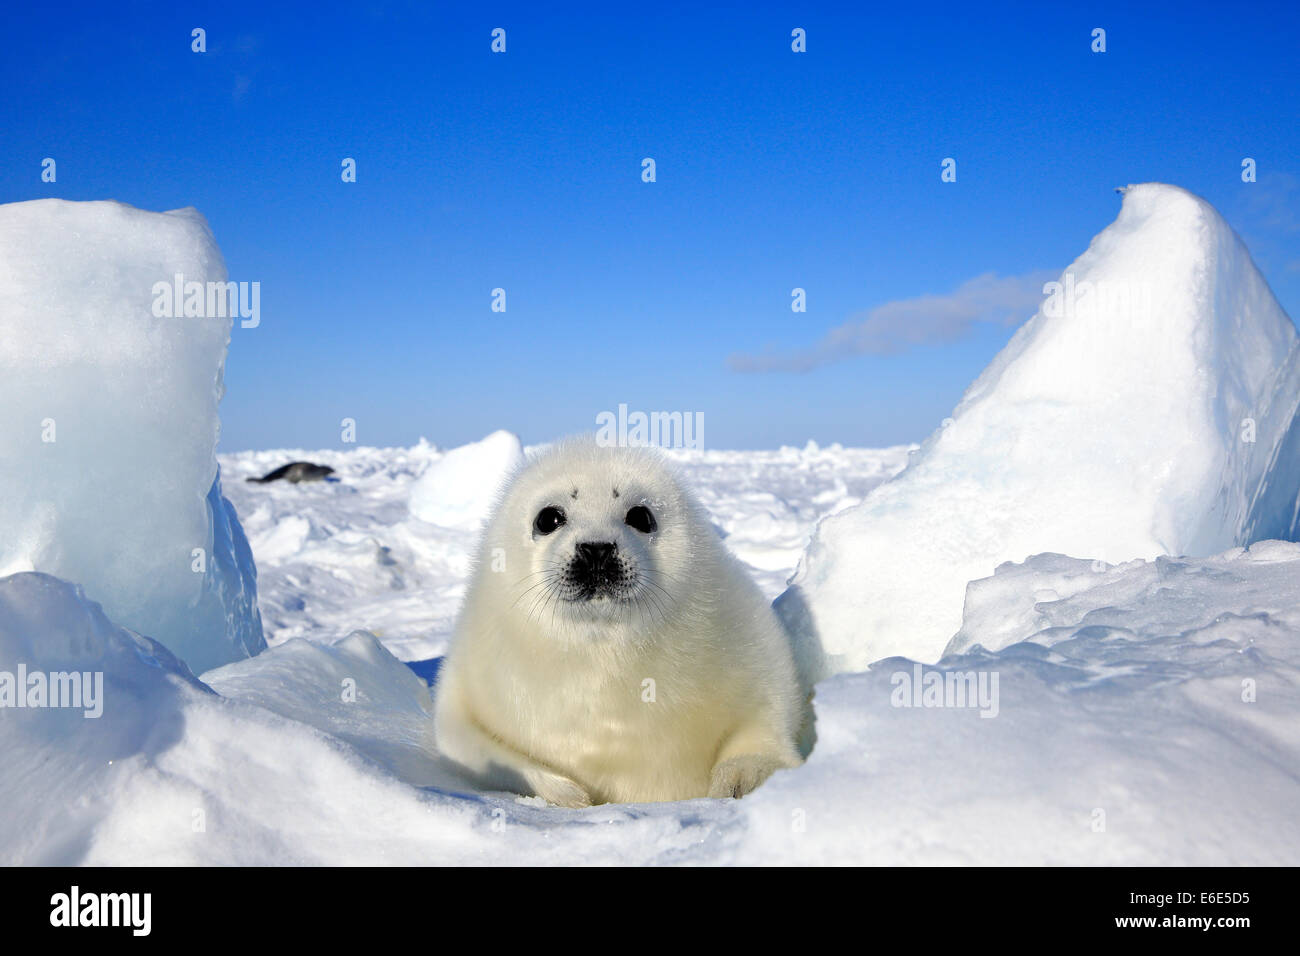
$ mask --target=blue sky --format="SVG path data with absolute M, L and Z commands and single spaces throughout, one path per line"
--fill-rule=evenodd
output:
M 900 300 L 949 295 L 980 276 L 1022 277 L 1065 267 L 1118 212 L 1115 186 L 1154 179 L 1183 185 L 1213 202 L 1242 235 L 1288 313 L 1300 314 L 1300 18 L 1295 4 L 1221 5 L 1001 5 L 996 13 L 944 3 L 875 10 L 864 4 L 605 5 L 473 4 L 463 13 L 435 4 L 136 4 L 18 7 L 8 12 L 0 66 L 0 200 L 115 198 L 150 210 L 195 205 L 209 218 L 234 279 L 261 282 L 261 327 L 235 330 L 226 371 L 222 449 L 340 446 L 340 419 L 355 418 L 360 444 L 461 443 L 505 427 L 531 442 L 594 427 L 597 412 L 617 408 L 702 412 L 709 447 L 769 447 L 808 440 L 875 446 L 923 439 L 1012 333 L 1014 322 L 980 322 L 798 370 L 745 371 L 745 356 L 806 352 L 831 329 Z M 58 183 L 39 181 L 44 156 L 57 158 Z M 957 183 L 939 181 L 944 156 L 958 160 Z M 1241 183 L 1240 161 L 1257 160 L 1258 183 Z M 192 27 L 207 30 L 207 53 L 190 51 Z M 342 158 L 357 159 L 357 183 L 340 181 Z M 1107 29 L 1107 52 L 1090 52 L 1092 28 Z M 791 288 L 807 289 L 807 312 L 791 312 Z M 507 53 L 490 52 L 492 28 L 506 29 Z M 790 51 L 792 28 L 807 30 L 807 53 Z M 656 159 L 657 182 L 641 182 L 642 158 Z M 507 312 L 490 311 L 495 287 L 506 289 Z

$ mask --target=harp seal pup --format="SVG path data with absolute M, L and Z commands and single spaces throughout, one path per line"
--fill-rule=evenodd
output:
M 535 795 L 562 806 L 744 796 L 775 771 L 802 763 L 798 737 L 811 708 L 799 686 L 789 640 L 760 590 L 725 548 L 703 510 L 655 449 L 604 447 L 583 436 L 548 447 L 508 480 L 486 528 L 449 651 L 437 678 L 433 731 L 437 750 L 480 788 Z

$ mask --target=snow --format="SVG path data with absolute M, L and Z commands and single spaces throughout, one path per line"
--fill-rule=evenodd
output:
M 313 725 L 357 747 L 390 772 L 417 786 L 457 786 L 456 780 L 438 766 L 427 740 L 432 711 L 428 684 L 389 653 L 372 633 L 357 631 L 330 645 L 295 638 L 250 660 L 236 662 L 206 673 L 203 682 L 224 697 L 247 701 L 269 711 Z
M 114 202 L 77 203 L 51 199 L 0 206 L 0 447 L 0 575 L 33 569 L 78 582 L 116 621 L 159 640 L 199 670 L 252 654 L 264 646 L 257 609 L 254 567 L 237 520 L 222 500 L 215 456 L 224 359 L 232 325 L 230 317 L 161 317 L 154 315 L 155 283 L 171 284 L 178 273 L 190 282 L 225 281 L 225 266 L 204 218 L 193 208 L 153 214 Z
M 1151 561 L 1136 560 L 1116 566 L 1049 553 L 1000 566 L 992 577 L 969 582 L 962 625 L 944 653 L 963 653 L 977 647 L 996 652 L 1024 640 L 1052 648 L 1081 630 L 1114 643 L 1139 642 L 1176 635 L 1180 642 L 1211 643 L 1219 637 L 1239 643 L 1244 635 L 1258 636 L 1260 649 L 1271 645 L 1280 625 L 1285 629 L 1300 629 L 1300 604 L 1288 606 L 1285 598 L 1300 593 L 1300 581 L 1295 576 L 1300 545 L 1278 541 L 1266 541 L 1201 560 L 1161 556 Z M 1284 643 L 1276 651 L 1286 657 Z
M 523 462 L 523 450 L 518 437 L 506 431 L 496 431 L 478 442 L 451 450 L 443 457 L 432 463 L 412 486 L 409 507 L 414 516 L 432 524 L 452 527 L 465 526 L 476 528 L 487 518 L 498 493 L 508 477 Z
M 297 636 L 328 643 L 360 627 L 375 634 L 402 660 L 423 660 L 442 654 L 447 645 L 478 539 L 475 522 L 433 525 L 411 514 L 417 485 L 436 469 L 447 492 L 475 483 L 477 467 L 487 464 L 486 478 L 477 478 L 480 487 L 496 481 L 503 473 L 502 460 L 480 455 L 482 442 L 469 446 L 476 454 L 441 451 L 425 443 L 406 449 L 304 450 L 255 451 L 220 456 L 228 490 L 257 556 L 259 598 L 268 642 L 274 646 Z M 812 447 L 758 452 L 666 451 L 685 474 L 731 549 L 748 565 L 769 598 L 780 594 L 819 517 L 860 501 L 869 490 L 898 472 L 907 461 L 909 446 L 877 450 Z M 291 460 L 308 460 L 333 467 L 339 482 L 249 484 L 243 480 Z M 519 439 L 497 439 L 506 448 Z
M 100 717 L 88 717 L 82 707 L 21 709 L 9 704 L 0 713 L 0 734 L 6 759 L 4 782 L 5 813 L 0 815 L 0 860 L 15 863 L 79 859 L 92 844 L 95 829 L 114 807 L 103 785 L 112 776 L 130 772 L 130 764 L 176 744 L 185 735 L 175 703 L 187 688 L 203 692 L 186 667 L 159 644 L 114 625 L 76 586 L 47 575 L 27 572 L 0 579 L 0 676 L 15 673 L 24 662 L 29 671 L 102 673 L 104 700 Z
M 573 812 L 502 794 L 475 794 L 444 775 L 417 746 L 430 695 L 374 638 L 358 633 L 327 645 L 298 639 L 203 675 L 208 692 L 159 646 L 115 627 L 72 586 L 41 575 L 21 574 L 0 582 L 0 670 L 42 655 L 48 666 L 103 668 L 109 701 L 100 720 L 51 709 L 3 712 L 0 743 L 14 770 L 1 781 L 0 855 L 15 863 L 164 864 L 778 864 L 806 863 L 1289 864 L 1300 860 L 1296 767 L 1300 765 L 1300 545 L 1272 542 L 1205 560 L 1073 569 L 1097 579 L 1050 619 L 1052 634 L 1031 621 L 1016 635 L 1045 643 L 1011 643 L 999 651 L 971 650 L 925 672 L 998 674 L 997 717 L 985 720 L 975 708 L 894 706 L 897 681 L 921 665 L 899 659 L 823 681 L 816 694 L 818 744 L 804 768 L 780 772 L 746 799 L 600 807 Z M 1008 613 L 1032 607 L 1064 572 L 1053 555 L 996 574 Z M 356 702 L 344 703 L 340 691 L 354 679 Z
M 960 624 L 965 586 L 1006 562 L 1049 550 L 1113 563 L 1165 554 L 1205 556 L 1267 536 L 1296 538 L 1300 477 L 1300 359 L 1296 331 L 1232 230 L 1208 203 L 1174 186 L 1147 184 L 1128 188 L 1118 217 L 1061 276 L 1060 287 L 969 388 L 952 417 L 927 440 L 902 475 L 877 489 L 860 505 L 822 523 L 778 609 L 799 638 L 801 649 L 822 659 L 804 663 L 816 673 L 859 670 L 884 657 L 898 655 L 935 662 Z

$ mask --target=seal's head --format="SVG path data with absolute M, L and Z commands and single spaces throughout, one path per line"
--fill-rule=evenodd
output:
M 681 613 L 687 592 L 708 587 L 696 568 L 714 558 L 717 538 L 698 505 L 683 488 L 658 452 L 647 448 L 603 447 L 591 438 L 568 439 L 541 452 L 508 482 L 500 504 L 486 531 L 484 565 L 495 555 L 504 557 L 501 573 L 491 575 L 493 588 L 505 588 L 504 605 L 544 639 L 636 640 Z

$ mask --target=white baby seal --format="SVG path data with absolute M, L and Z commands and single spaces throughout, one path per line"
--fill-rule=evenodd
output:
M 760 591 L 723 545 L 701 507 L 652 449 L 603 447 L 590 438 L 569 439 L 544 451 L 511 478 L 487 527 L 450 650 L 437 679 L 434 730 L 439 751 L 482 787 L 534 794 L 563 806 L 745 795 L 778 769 L 801 764 L 798 739 L 806 711 L 787 637 Z

